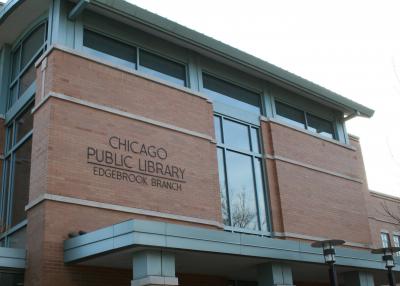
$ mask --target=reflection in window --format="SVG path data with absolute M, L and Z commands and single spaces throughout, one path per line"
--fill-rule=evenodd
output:
M 140 57 L 140 70 L 165 80 L 170 81 L 178 85 L 186 86 L 186 73 L 185 66 L 183 65 L 148 52 L 140 50 L 139 59 Z
M 381 234 L 382 246 L 384 248 L 389 247 L 390 245 L 390 241 L 389 234 L 387 233 L 382 232 Z
M 292 125 L 300 128 L 305 129 L 331 139 L 336 139 L 333 122 L 329 121 L 313 115 L 301 110 L 275 100 L 275 105 L 276 113 L 277 117 L 286 122 Z
M 112 56 L 132 63 L 136 63 L 136 48 L 119 41 L 113 39 L 102 35 L 98 33 L 85 29 L 84 32 L 83 45 L 87 47 Z
M 17 247 L 24 248 L 25 240 L 25 230 L 22 223 L 26 220 L 26 214 L 25 207 L 28 201 L 30 178 L 31 155 L 32 141 L 32 134 L 33 120 L 31 112 L 33 106 L 33 102 L 23 110 L 15 119 L 11 121 L 7 127 L 6 142 L 6 148 L 3 172 L 3 183 L 1 187 L 0 203 L 1 221 L 1 225 L 0 232 L 6 232 L 7 236 L 5 238 L 4 244 L 8 247 L 12 246 Z
M 255 231 L 267 231 L 267 222 L 265 202 L 264 187 L 262 172 L 261 155 L 259 151 L 259 131 L 257 127 L 235 121 L 218 115 L 214 117 L 216 136 L 222 138 L 217 140 L 217 152 L 222 214 L 224 224 L 231 227 Z M 231 140 L 236 136 L 237 141 Z
M 256 93 L 252 92 L 248 90 L 206 74 L 203 74 L 203 84 L 204 90 L 210 97 L 212 99 L 216 101 L 254 113 L 261 114 L 261 109 L 260 96 Z
M 33 83 L 35 79 L 35 72 L 36 70 L 34 66 L 35 61 L 39 58 L 46 48 L 47 28 L 47 22 L 41 24 L 37 27 L 15 47 L 12 53 L 11 58 L 12 67 L 11 68 L 11 77 L 10 90 L 8 102 L 8 108 L 10 108 L 28 89 Z
M 295 126 L 302 128 L 306 128 L 304 113 L 304 112 L 300 110 L 287 105 L 276 101 L 275 105 L 276 109 L 276 113 L 279 117 L 280 118 Z
M 99 51 L 102 58 L 106 57 L 119 64 L 131 67 L 133 62 L 133 68 L 141 71 L 145 73 L 181 86 L 187 86 L 186 73 L 186 66 L 166 58 L 122 42 L 84 28 L 83 45 L 91 50 L 91 52 L 96 51 L 94 54 L 99 55 Z

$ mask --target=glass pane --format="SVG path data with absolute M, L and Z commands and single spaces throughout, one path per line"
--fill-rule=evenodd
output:
M 12 72 L 11 81 L 14 80 L 18 73 L 19 73 L 20 69 L 19 67 L 20 55 L 21 46 L 19 46 L 19 48 L 13 53 L 12 58 Z
M 223 221 L 224 225 L 230 225 L 229 212 L 229 208 L 227 194 L 225 172 L 225 165 L 224 160 L 223 149 L 219 148 L 217 148 L 218 169 L 221 200 L 221 208 Z
M 258 130 L 258 129 L 252 127 L 251 130 L 251 135 L 252 147 L 252 151 L 256 153 L 260 153 L 259 141 Z
M 0 285 L 3 286 L 19 286 L 24 285 L 24 274 L 22 273 L 6 273 L 0 272 Z
M 280 118 L 289 123 L 293 125 L 301 128 L 305 128 L 305 123 L 304 112 L 300 110 L 287 105 L 279 102 L 275 101 L 276 113 Z
M 186 70 L 184 65 L 175 62 L 164 58 L 154 54 L 141 50 L 140 51 L 140 70 L 165 80 L 170 81 L 176 84 L 184 86 L 186 85 Z
M 266 214 L 264 185 L 263 183 L 262 170 L 261 159 L 255 159 L 254 162 L 255 176 L 257 192 L 258 206 L 259 213 L 260 219 L 261 230 L 265 231 L 268 230 L 268 226 Z
M 90 48 L 101 52 L 124 60 L 129 62 L 136 63 L 136 48 L 119 41 L 110 38 L 94 32 L 85 29 L 84 34 L 83 45 Z
M 260 114 L 260 96 L 256 93 L 254 93 L 238 86 L 205 74 L 203 74 L 203 85 L 205 92 L 209 95 L 211 99 L 251 112 L 255 113 Z
M 233 152 L 227 151 L 226 154 L 228 183 L 229 193 L 230 208 L 232 220 L 232 226 L 245 229 L 258 230 L 257 206 L 255 196 L 252 166 L 251 157 Z
M 22 52 L 21 69 L 23 69 L 29 62 L 34 56 L 37 52 L 42 46 L 44 42 L 45 36 L 45 25 L 43 24 L 40 26 L 34 31 L 31 34 L 22 44 Z
M 217 116 L 214 116 L 214 122 L 215 134 L 217 143 L 222 143 L 221 121 L 221 117 Z
M 382 247 L 389 247 L 390 243 L 389 239 L 389 235 L 386 233 L 381 233 Z
M 16 128 L 16 137 L 17 135 L 16 142 L 17 142 L 22 138 L 30 131 L 32 130 L 33 126 L 33 117 L 31 111 L 33 107 L 33 104 L 31 104 L 16 120 L 15 124 Z
M 26 227 L 24 227 L 13 233 L 9 236 L 8 237 L 8 247 L 13 248 L 26 248 Z
M 307 114 L 307 121 L 308 125 L 307 129 L 311 131 L 332 139 L 334 139 L 334 131 L 332 122 L 320 118 L 309 114 Z
M 6 146 L 7 152 L 12 147 L 14 143 L 13 140 L 13 124 L 11 124 L 7 129 L 7 139 Z
M 18 80 L 11 88 L 10 92 L 9 101 L 9 107 L 10 107 L 16 102 L 18 95 L 18 82 L 19 84 Z
M 31 151 L 31 138 L 20 147 L 18 149 L 15 154 L 15 161 L 13 187 L 12 210 L 12 216 L 11 227 L 26 219 L 26 213 L 24 209 L 26 204 L 28 203 L 29 186 L 30 180 Z
M 1 217 L 0 222 L 1 223 L 0 228 L 0 233 L 5 231 L 8 229 L 7 226 L 7 214 L 8 206 L 7 208 L 9 193 L 9 185 L 10 179 L 9 181 L 10 173 L 10 159 L 7 159 L 5 162 L 4 168 L 6 168 L 5 172 L 4 183 L 5 184 L 3 189 L 2 190 L 3 192 L 1 198 L 1 208 L 2 212 L 0 213 Z
M 224 119 L 223 122 L 224 139 L 224 143 L 230 147 L 250 151 L 249 133 L 248 126 L 240 123 L 235 122 L 230 120 Z
M 24 73 L 21 77 L 20 82 L 19 97 L 28 89 L 35 80 L 36 76 L 36 69 L 33 63 Z

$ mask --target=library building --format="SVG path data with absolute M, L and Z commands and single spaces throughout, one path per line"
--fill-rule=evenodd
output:
M 399 211 L 400 199 L 369 190 L 358 136 L 346 133 L 346 122 L 356 117 L 372 118 L 373 110 L 242 51 L 122 0 L 8 0 L 0 9 L 0 286 L 212 286 L 367 286 L 394 285 L 400 261 L 395 250 L 400 241 L 400 226 L 387 215 L 387 210 Z

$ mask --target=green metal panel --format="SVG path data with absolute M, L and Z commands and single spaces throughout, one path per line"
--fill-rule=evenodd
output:
M 270 286 L 279 285 L 283 286 L 287 285 L 293 286 L 293 281 L 292 272 L 290 266 L 280 263 L 265 263 L 267 264 L 262 264 L 258 266 L 258 286 Z
M 9 248 L 0 247 L 0 270 L 1 268 L 10 269 L 24 269 L 26 266 L 26 251 L 25 249 L 21 249 Z
M 7 105 L 7 101 L 9 88 L 10 60 L 10 46 L 8 45 L 4 45 L 1 50 L 0 53 L 0 114 L 5 114 Z
M 226 232 L 219 230 L 212 230 L 204 228 L 149 221 L 131 220 L 89 233 L 84 235 L 69 239 L 64 242 L 64 262 L 69 263 L 90 259 L 95 256 L 104 255 L 110 252 L 117 252 L 129 248 L 134 248 L 139 246 L 150 247 L 158 247 L 164 249 L 178 249 L 192 251 L 197 251 L 254 257 L 284 261 L 293 261 L 324 264 L 322 250 L 313 248 L 305 242 L 276 239 L 251 235 Z M 372 254 L 367 250 L 360 250 L 345 248 L 337 248 L 337 265 L 362 268 L 379 269 L 385 269 L 380 256 Z

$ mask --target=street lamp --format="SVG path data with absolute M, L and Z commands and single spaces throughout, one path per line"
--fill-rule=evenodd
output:
M 338 286 L 338 284 L 335 266 L 335 246 L 343 245 L 346 242 L 343 240 L 338 240 L 335 239 L 331 240 L 317 241 L 311 244 L 312 247 L 317 248 L 322 248 L 324 257 L 325 263 L 329 265 L 329 273 L 330 285 L 333 286 Z
M 391 286 L 395 286 L 396 284 L 394 274 L 392 271 L 392 269 L 395 265 L 394 261 L 393 254 L 400 251 L 400 247 L 385 247 L 383 248 L 375 249 L 371 251 L 374 254 L 383 254 L 382 259 L 385 263 L 385 267 L 386 267 L 388 271 L 389 285 Z

